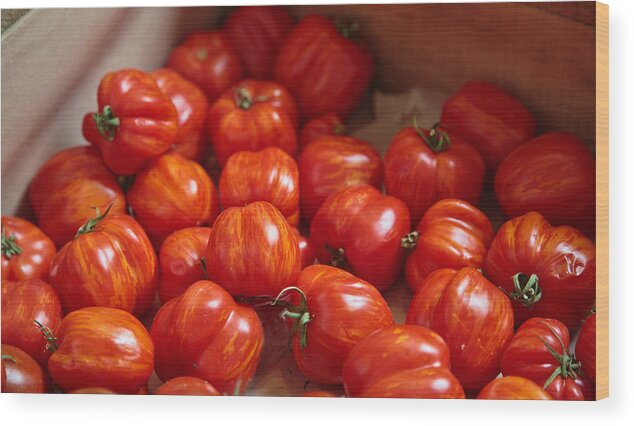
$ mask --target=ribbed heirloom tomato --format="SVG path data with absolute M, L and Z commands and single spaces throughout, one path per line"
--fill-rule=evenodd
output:
M 592 313 L 585 321 L 582 326 L 575 347 L 575 355 L 581 366 L 581 372 L 587 376 L 593 384 L 596 383 L 596 314 Z
M 208 396 L 220 396 L 221 394 L 210 384 L 206 381 L 195 377 L 187 376 L 182 376 L 169 380 L 158 388 L 154 393 L 156 395 L 185 395 Z
M 314 245 L 311 240 L 302 235 L 297 228 L 292 228 L 297 238 L 300 251 L 301 263 L 301 269 L 302 269 L 315 263 L 316 257 L 316 249 Z
M 323 136 L 334 135 L 345 135 L 346 130 L 345 126 L 337 115 L 332 113 L 331 113 L 315 117 L 307 121 L 302 128 L 299 135 L 299 150 L 301 151 L 311 142 Z
M 352 350 L 346 359 L 342 369 L 343 381 L 347 396 L 354 397 L 432 398 L 465 398 L 463 388 L 450 370 L 450 355 L 448 346 L 438 334 L 426 328 L 413 325 L 395 325 L 378 330 L 362 339 Z
M 405 204 L 398 198 L 383 195 L 380 191 L 370 185 L 359 185 L 342 189 L 330 195 L 318 210 L 311 223 L 310 238 L 316 249 L 319 262 L 344 269 L 370 283 L 381 291 L 386 290 L 399 278 L 405 258 L 405 251 L 401 246 L 401 239 L 408 234 L 410 221 L 409 212 Z
M 403 200 L 410 210 L 412 226 L 416 225 L 429 207 L 437 201 L 446 198 L 457 198 L 476 205 L 480 196 L 485 173 L 485 165 L 478 151 L 460 138 L 449 133 L 442 127 L 435 126 L 429 130 L 420 128 L 414 120 L 414 126 L 403 129 L 392 140 L 384 160 L 384 172 L 386 192 Z
M 27 220 L 12 216 L 2 216 L 1 257 L 2 282 L 9 281 L 17 281 L 36 278 L 48 280 L 50 263 L 56 251 L 53 241 L 36 226 Z
M 494 239 L 487 254 L 483 268 L 486 275 L 493 283 L 503 289 L 513 300 L 516 325 L 520 324 L 530 317 L 547 317 L 559 319 L 572 329 L 577 327 L 594 303 L 596 282 L 596 257 L 594 244 L 578 230 L 568 226 L 552 227 L 542 215 L 534 211 L 511 220 L 502 225 Z
M 2 393 L 46 393 L 49 389 L 49 381 L 40 365 L 24 351 L 14 346 L 3 343 L 1 346 L 1 351 L 2 389 Z
M 183 293 L 170 301 L 161 308 L 154 319 L 151 330 L 151 335 L 156 347 L 156 360 L 155 371 L 160 379 L 169 380 L 181 376 L 193 376 L 207 381 L 222 393 L 231 395 L 243 393 L 255 371 L 259 362 L 263 344 L 263 331 L 261 323 L 255 311 L 249 307 L 237 304 L 228 292 L 214 282 L 203 280 L 193 284 Z
M 98 112 L 86 114 L 82 124 L 82 132 L 85 139 L 99 148 L 106 164 L 112 172 L 118 175 L 131 175 L 136 173 L 149 161 L 165 153 L 174 142 L 178 131 L 178 115 L 170 97 L 163 93 L 151 75 L 137 69 L 124 69 L 106 74 L 101 80 L 98 91 Z
M 553 399 L 548 392 L 531 380 L 522 377 L 514 376 L 508 376 L 495 379 L 485 386 L 478 395 L 478 399 L 503 400 L 551 400 Z

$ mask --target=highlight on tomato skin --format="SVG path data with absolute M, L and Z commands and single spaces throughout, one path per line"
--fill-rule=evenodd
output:
M 210 384 L 206 381 L 196 377 L 186 376 L 182 376 L 170 380 L 161 385 L 154 393 L 156 395 L 183 395 L 206 396 L 221 396 L 221 394 Z
M 315 246 L 311 240 L 300 233 L 299 229 L 293 227 L 293 231 L 297 238 L 299 246 L 300 251 L 301 263 L 301 268 L 302 270 L 307 267 L 314 264 L 317 259 L 316 250 Z
M 56 251 L 55 244 L 43 231 L 34 224 L 24 219 L 14 216 L 3 216 L 1 217 L 2 229 L 2 248 L 1 261 L 2 281 L 19 281 L 29 279 L 37 279 L 48 280 L 50 263 Z
M 514 376 L 504 376 L 506 377 L 497 378 L 492 381 L 483 388 L 478 395 L 477 399 L 504 400 L 553 400 L 552 396 L 541 387 L 531 380 L 522 377 Z
M 3 393 L 47 393 L 50 389 L 50 381 L 42 367 L 28 354 L 22 350 L 14 346 L 4 343 L 4 338 L 1 347 L 1 365 L 0 365 L 2 380 L 1 387 Z

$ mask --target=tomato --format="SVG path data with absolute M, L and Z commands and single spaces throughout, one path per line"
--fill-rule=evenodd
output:
M 450 371 L 450 355 L 448 346 L 438 334 L 426 328 L 413 325 L 394 325 L 376 331 L 359 341 L 346 358 L 342 372 L 346 395 L 353 397 L 400 397 L 423 398 L 465 398 L 464 392 L 460 384 Z
M 263 331 L 261 323 L 255 311 L 249 307 L 236 304 L 231 295 L 214 282 L 202 280 L 193 284 L 184 292 L 164 305 L 155 316 L 151 329 L 151 335 L 156 347 L 156 361 L 155 370 L 159 378 L 165 381 L 181 376 L 192 376 L 208 381 L 221 393 L 231 395 L 243 393 L 255 371 L 259 362 L 263 344 Z
M 406 324 L 414 324 L 429 328 L 439 334 L 450 347 L 452 371 L 467 391 L 478 391 L 500 372 L 500 360 L 503 352 L 513 336 L 513 312 L 511 303 L 506 295 L 485 278 L 475 267 L 465 267 L 459 270 L 441 269 L 429 275 L 421 284 L 409 307 L 406 320 Z
M 70 392 L 68 393 L 71 394 L 114 394 L 116 393 L 108 389 L 101 387 L 87 387 L 85 388 L 77 389 Z
M 257 152 L 239 151 L 230 156 L 220 176 L 219 189 L 221 196 L 221 202 L 224 208 L 243 206 L 256 201 L 267 201 L 276 207 L 292 226 L 297 226 L 299 222 L 299 173 L 297 164 L 294 158 L 282 150 L 276 147 L 269 147 Z
M 581 372 L 587 376 L 591 383 L 596 383 L 596 314 L 592 313 L 585 321 L 582 326 L 575 347 L 575 355 L 581 366 Z
M 439 201 L 429 208 L 417 226 L 416 230 L 403 239 L 402 246 L 412 250 L 407 260 L 405 271 L 408 284 L 413 292 L 417 292 L 423 280 L 434 271 L 443 268 L 459 269 L 468 266 L 478 268 L 482 267 L 489 246 L 494 236 L 492 225 L 484 213 L 467 202 L 455 199 L 445 199 Z
M 89 387 L 102 387 L 117 393 L 135 393 L 146 384 L 153 370 L 154 360 L 154 345 L 148 332 L 142 324 L 131 314 L 122 310 L 104 307 L 88 307 L 72 312 L 65 316 L 56 336 L 46 336 L 53 354 L 49 357 L 48 368 L 52 380 L 66 392 Z
M 247 75 L 257 79 L 266 80 L 272 77 L 274 64 L 277 53 L 281 45 L 287 37 L 293 26 L 293 20 L 287 9 L 279 6 L 242 6 L 235 9 L 227 19 L 224 25 L 224 30 L 230 38 L 243 63 Z
M 291 331 L 291 345 L 295 362 L 304 375 L 312 382 L 325 385 L 342 383 L 342 370 L 345 359 L 356 344 L 363 338 L 378 329 L 393 325 L 394 321 L 389 306 L 375 287 L 347 272 L 340 269 L 324 265 L 313 265 L 304 269 L 297 280 L 297 287 L 286 288 L 278 295 L 278 299 L 293 290 L 291 303 L 275 301 L 286 306 L 284 316 L 289 319 L 289 327 Z
M 205 270 L 202 264 L 212 228 L 204 227 L 193 227 L 177 230 L 166 238 L 160 248 L 159 257 L 160 272 L 159 277 L 158 292 L 161 302 L 165 303 L 181 294 L 193 283 L 206 278 Z
M 205 120 L 209 104 L 205 93 L 197 86 L 172 69 L 162 68 L 149 73 L 156 82 L 161 91 L 170 98 L 176 109 L 178 116 L 178 131 L 172 149 L 184 157 L 196 161 L 200 161 L 207 150 L 208 142 L 206 136 Z
M 310 143 L 301 153 L 298 160 L 300 179 L 300 200 L 301 216 L 308 225 L 319 208 L 330 194 L 344 187 L 362 184 L 367 184 L 380 189 L 382 185 L 382 164 L 380 155 L 369 143 L 346 136 L 324 136 Z
M 218 283 L 233 296 L 274 296 L 285 287 L 295 283 L 300 271 L 301 261 L 299 245 L 292 228 L 278 210 L 268 202 L 258 201 L 243 207 L 234 207 L 224 210 L 214 223 L 207 248 L 206 262 L 209 278 Z
M 98 112 L 85 114 L 82 125 L 82 132 L 85 139 L 99 148 L 106 164 L 112 172 L 118 175 L 133 175 L 143 168 L 147 162 L 165 153 L 175 141 L 179 127 L 179 121 L 177 111 L 169 96 L 163 93 L 151 75 L 137 69 L 124 69 L 119 71 L 108 73 L 101 80 L 98 91 Z
M 495 178 L 495 190 L 496 196 L 505 215 L 510 218 L 516 217 L 532 211 L 540 212 L 552 225 L 570 225 L 578 228 L 592 239 L 595 234 L 595 193 L 595 160 L 581 140 L 572 135 L 559 132 L 550 132 L 535 138 L 517 148 L 501 163 Z
M 2 260 L 1 264 L 2 276 L 2 281 L 18 281 L 36 278 L 48 280 L 50 262 L 56 251 L 53 241 L 36 226 L 29 221 L 13 216 L 2 216 L 2 233 L 1 242 Z
M 580 366 L 568 351 L 570 340 L 569 332 L 565 325 L 558 320 L 535 317 L 529 319 L 520 326 L 502 356 L 501 366 L 503 376 L 520 376 L 531 380 L 544 388 L 555 400 L 584 400 L 581 388 L 575 381 Z
M 401 240 L 409 231 L 410 218 L 407 206 L 397 198 L 383 195 L 380 191 L 368 184 L 344 188 L 331 194 L 321 206 L 311 222 L 310 237 L 316 248 L 318 258 L 320 262 L 345 269 L 360 278 L 370 283 L 382 292 L 390 287 L 400 276 L 405 258 L 405 251 L 401 246 Z
M 38 171 L 29 186 L 29 198 L 41 229 L 59 248 L 72 239 L 80 227 L 88 220 L 94 217 L 96 207 L 103 211 L 110 205 L 112 213 L 124 213 L 126 206 L 125 197 L 115 177 L 109 170 L 96 147 L 80 146 L 62 150 L 49 159 Z
M 346 129 L 344 124 L 336 114 L 330 113 L 324 115 L 315 117 L 307 121 L 302 128 L 298 137 L 299 141 L 299 150 L 301 151 L 311 142 L 323 136 L 336 135 L 345 135 Z
M 275 146 L 294 156 L 297 151 L 297 137 L 296 133 L 297 117 L 295 102 L 285 88 L 279 84 L 271 81 L 245 80 L 225 91 L 210 107 L 207 116 L 208 129 L 217 159 L 221 166 L 225 164 L 231 154 L 241 151 L 258 151 L 267 147 Z
M 275 80 L 286 86 L 296 99 L 302 116 L 308 118 L 329 113 L 334 113 L 342 117 L 348 115 L 364 93 L 373 75 L 374 65 L 372 57 L 365 47 L 351 39 L 352 34 L 357 29 L 354 24 L 348 25 L 341 23 L 336 26 L 326 17 L 319 15 L 307 15 L 293 29 L 280 49 L 275 64 Z
M 391 142 L 384 160 L 384 171 L 386 192 L 403 200 L 411 212 L 412 226 L 416 225 L 429 207 L 439 200 L 446 198 L 455 198 L 464 200 L 472 204 L 476 204 L 480 196 L 485 173 L 485 165 L 478 151 L 460 138 L 448 132 L 441 127 L 435 126 L 428 130 L 419 128 L 414 119 L 414 126 L 402 129 Z
M 149 309 L 156 293 L 158 278 L 158 272 L 156 255 L 147 236 L 141 227 L 132 217 L 124 215 L 109 215 L 107 210 L 103 215 L 89 221 L 79 230 L 76 238 L 63 246 L 53 259 L 50 274 L 50 283 L 59 295 L 65 313 L 92 306 L 118 308 L 140 317 Z
M 301 269 L 302 269 L 315 263 L 316 257 L 316 249 L 314 245 L 311 240 L 303 236 L 297 228 L 293 228 L 294 233 L 297 238 L 300 252 L 301 262 Z
M 162 156 L 137 175 L 127 193 L 127 199 L 135 217 L 147 233 L 154 246 L 158 248 L 165 238 L 174 231 L 187 227 L 202 226 L 212 223 L 216 216 L 219 209 L 217 198 L 213 182 L 202 166 L 175 153 L 171 153 Z
M 59 328 L 63 315 L 61 304 L 59 299 L 53 288 L 42 280 L 34 278 L 15 282 L 2 280 L 2 343 L 15 346 L 24 351 L 42 366 L 46 366 L 50 354 L 46 349 L 46 344 L 43 340 L 40 331 L 33 321 L 37 321 L 54 332 Z
M 182 376 L 169 380 L 158 388 L 154 393 L 156 395 L 184 395 L 207 396 L 220 396 L 221 394 L 210 384 L 206 381 L 195 377 L 187 376 Z
M 596 269 L 595 245 L 580 232 L 569 226 L 552 227 L 542 215 L 534 211 L 511 220 L 502 225 L 492 243 L 484 263 L 484 272 L 489 279 L 507 293 L 513 301 L 516 326 L 533 317 L 550 317 L 558 319 L 573 329 L 577 327 L 593 304 L 595 299 Z
M 535 132 L 535 122 L 531 114 L 523 104 L 509 93 L 501 88 L 490 83 L 479 81 L 470 81 L 465 84 L 446 101 L 443 106 L 440 121 L 444 127 L 480 151 L 489 172 L 494 172 L 497 167 L 511 151 L 534 136 Z
M 332 397 L 336 397 L 338 396 L 332 393 L 333 392 L 323 391 L 308 391 L 310 392 L 305 392 L 300 396 L 305 397 L 326 397 L 324 398 Z
M 2 393 L 46 393 L 49 389 L 49 380 L 40 365 L 24 351 L 14 346 L 3 343 L 1 346 L 1 366 L 3 379 L 2 384 Z
M 541 387 L 531 380 L 522 377 L 514 376 L 508 376 L 495 379 L 485 386 L 478 395 L 478 399 L 503 400 L 552 400 L 553 398 Z

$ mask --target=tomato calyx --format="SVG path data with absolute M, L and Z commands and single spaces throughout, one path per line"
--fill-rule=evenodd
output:
M 405 249 L 411 249 L 415 248 L 420 237 L 420 232 L 416 231 L 409 232 L 406 236 L 401 239 L 401 247 Z
M 245 87 L 241 86 L 235 90 L 235 98 L 236 106 L 243 110 L 247 110 L 252 107 L 253 104 L 260 102 L 266 102 L 269 98 L 265 96 L 253 97 L 249 91 Z
M 306 296 L 300 288 L 292 286 L 282 289 L 275 299 L 270 304 L 271 306 L 282 305 L 285 309 L 281 316 L 294 320 L 289 336 L 289 347 L 291 347 L 292 339 L 295 334 L 298 334 L 301 349 L 307 347 L 307 325 L 313 319 L 308 309 L 307 300 Z M 296 291 L 300 296 L 300 301 L 299 305 L 294 305 L 279 299 L 291 291 Z
M 521 272 L 516 274 L 512 277 L 514 285 L 514 289 L 510 294 L 506 293 L 511 299 L 521 303 L 524 307 L 529 308 L 538 302 L 542 298 L 542 293 L 539 284 L 539 280 L 537 274 L 531 274 L 529 278 Z
M 54 336 L 54 334 L 50 328 L 42 325 L 38 320 L 34 320 L 35 325 L 38 327 L 47 343 L 46 346 L 46 350 L 53 352 L 57 351 L 58 347 L 57 341 L 57 337 Z
M 2 354 L 1 356 L 0 354 L 0 359 L 3 360 L 7 360 L 13 362 L 15 364 L 17 364 L 17 362 L 13 356 L 9 355 Z
M 96 217 L 87 221 L 86 223 L 79 228 L 75 236 L 75 238 L 87 233 L 92 232 L 93 228 L 103 220 L 107 216 L 113 205 L 112 202 L 107 208 L 105 212 L 100 216 L 99 207 L 95 208 L 96 212 Z
M 120 124 L 120 119 L 115 116 L 111 106 L 105 105 L 103 109 L 102 113 L 96 113 L 92 115 L 94 121 L 101 136 L 105 139 L 109 141 L 113 141 Z
M 339 268 L 343 268 L 348 264 L 347 260 L 345 256 L 345 250 L 342 248 L 335 249 L 328 244 L 324 244 L 326 250 L 331 254 L 332 258 L 329 264 L 331 266 Z
M 22 249 L 17 245 L 15 235 L 6 236 L 5 230 L 3 228 L 1 236 L 1 252 L 6 258 L 10 260 L 14 256 L 18 255 L 22 253 Z
M 438 153 L 448 150 L 451 144 L 451 140 L 448 134 L 439 128 L 440 123 L 434 124 L 430 130 L 426 134 L 424 130 L 418 126 L 415 114 L 413 117 L 413 127 L 416 132 L 429 147 L 433 152 Z
M 360 27 L 359 23 L 339 16 L 334 19 L 334 25 L 337 32 L 342 36 L 348 39 L 353 38 L 358 32 Z
M 578 372 L 582 365 L 572 356 L 570 354 L 565 346 L 561 337 L 550 325 L 546 323 L 551 332 L 556 338 L 560 344 L 562 349 L 562 354 L 558 353 L 546 340 L 541 337 L 540 338 L 553 357 L 558 361 L 559 365 L 553 372 L 545 383 L 543 387 L 545 391 L 559 374 L 563 379 L 570 377 L 574 380 L 577 378 Z

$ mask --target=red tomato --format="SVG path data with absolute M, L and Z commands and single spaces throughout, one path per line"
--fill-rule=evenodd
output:
M 85 388 L 77 389 L 67 393 L 71 394 L 114 394 L 116 393 L 108 389 L 101 387 L 87 387 Z
M 63 315 L 60 301 L 52 286 L 39 279 L 30 279 L 16 282 L 2 280 L 2 343 L 13 345 L 26 352 L 42 366 L 46 366 L 50 353 L 46 349 L 46 342 L 42 339 L 41 332 L 34 322 L 35 321 L 55 332 L 59 328 Z
M 592 313 L 586 320 L 582 326 L 575 347 L 575 356 L 580 363 L 582 373 L 585 374 L 592 383 L 596 383 L 596 314 Z
M 258 152 L 242 151 L 234 153 L 227 161 L 220 176 L 219 189 L 221 196 L 221 202 L 224 208 L 243 206 L 256 201 L 266 201 L 274 205 L 292 226 L 297 226 L 299 222 L 299 173 L 297 164 L 294 158 L 282 150 L 276 147 L 269 147 Z
M 206 136 L 205 120 L 209 104 L 205 93 L 196 85 L 183 77 L 176 71 L 166 68 L 161 68 L 150 73 L 163 93 L 170 98 L 176 109 L 178 116 L 178 129 L 172 150 L 184 157 L 196 161 L 200 161 L 207 149 L 208 143 Z
M 318 258 L 320 262 L 345 269 L 360 278 L 372 284 L 380 291 L 386 290 L 400 277 L 405 258 L 405 251 L 401 246 L 401 240 L 409 231 L 410 218 L 407 206 L 397 198 L 383 195 L 380 191 L 370 185 L 359 185 L 342 189 L 330 195 L 318 210 L 311 223 L 310 233 L 311 239 L 316 248 Z
M 300 179 L 300 198 L 301 216 L 306 223 L 310 223 L 316 212 L 330 194 L 344 187 L 362 184 L 368 184 L 380 189 L 382 185 L 382 166 L 380 154 L 368 143 L 354 138 L 342 136 L 326 136 L 318 139 L 308 145 L 301 153 L 298 160 Z
M 213 182 L 202 166 L 175 153 L 162 156 L 137 175 L 132 185 L 127 192 L 127 200 L 136 218 L 146 231 L 154 246 L 158 248 L 165 238 L 175 231 L 187 227 L 202 226 L 212 223 L 218 211 L 217 198 Z
M 513 336 L 513 313 L 512 306 L 506 295 L 487 280 L 476 268 L 466 267 L 457 271 L 452 269 L 440 269 L 429 275 L 421 284 L 409 307 L 406 323 L 427 327 L 436 332 L 447 342 L 451 355 L 452 372 L 469 392 L 479 390 L 500 372 L 500 360 L 503 352 Z
M 41 229 L 58 247 L 73 239 L 78 229 L 88 220 L 95 217 L 95 207 L 103 211 L 110 205 L 112 213 L 124 213 L 126 206 L 125 197 L 115 177 L 109 170 L 95 147 L 81 146 L 63 150 L 54 155 L 38 170 L 29 187 L 29 198 Z
M 224 29 L 238 52 L 245 68 L 246 74 L 258 79 L 265 80 L 272 77 L 275 58 L 280 47 L 290 32 L 293 26 L 293 20 L 287 9 L 279 6 L 241 6 L 236 9 L 227 19 L 224 25 Z
M 155 296 L 158 279 L 158 272 L 156 255 L 147 236 L 141 227 L 132 217 L 124 215 L 109 215 L 107 210 L 103 215 L 89 221 L 79 230 L 76 238 L 63 246 L 55 256 L 51 264 L 50 283 L 55 289 L 60 297 L 64 311 L 69 312 L 92 306 L 101 306 L 121 309 L 140 317 L 148 310 Z
M 1 366 L 3 379 L 2 382 L 2 393 L 46 393 L 49 389 L 49 381 L 42 369 L 34 359 L 30 357 L 27 353 L 16 347 L 3 343 L 1 346 Z
M 579 365 L 573 357 L 569 354 L 568 349 L 570 338 L 568 330 L 564 324 L 556 320 L 535 317 L 526 321 L 519 328 L 503 354 L 501 362 L 502 374 L 506 376 L 520 376 L 531 380 L 544 388 L 555 400 L 584 400 L 581 388 L 575 381 Z
M 343 270 L 323 265 L 313 265 L 304 269 L 297 280 L 297 287 L 290 287 L 284 290 L 280 294 L 294 291 L 291 299 L 292 304 L 281 302 L 287 306 L 284 316 L 289 319 L 293 356 L 297 365 L 304 375 L 312 382 L 325 385 L 342 383 L 342 370 L 345 359 L 356 344 L 363 338 L 378 329 L 393 325 L 394 321 L 389 306 L 375 287 Z
M 467 202 L 455 199 L 444 199 L 436 203 L 427 211 L 414 231 L 402 240 L 403 247 L 413 249 L 407 260 L 405 272 L 408 283 L 412 291 L 416 293 L 424 279 L 434 271 L 443 268 L 459 269 L 466 266 L 478 268 L 482 267 L 489 246 L 494 236 L 492 226 L 485 214 Z
M 98 112 L 85 114 L 81 128 L 85 139 L 99 148 L 106 164 L 112 172 L 118 175 L 135 175 L 149 161 L 165 153 L 174 142 L 179 128 L 179 121 L 176 109 L 169 96 L 163 93 L 151 75 L 135 69 L 125 69 L 107 74 L 101 80 L 98 91 Z
M 532 211 L 540 212 L 552 225 L 570 225 L 578 228 L 592 239 L 595 234 L 595 160 L 580 140 L 572 135 L 559 132 L 551 132 L 535 138 L 519 147 L 506 157 L 498 169 L 495 179 L 495 190 L 496 196 L 505 215 L 510 218 L 516 217 Z
M 548 392 L 531 380 L 522 377 L 512 376 L 508 376 L 495 379 L 485 386 L 478 395 L 478 399 L 503 400 L 551 400 L 553 399 Z
M 54 382 L 67 392 L 88 387 L 103 387 L 117 393 L 134 393 L 146 385 L 153 370 L 154 360 L 154 347 L 151 337 L 143 325 L 130 313 L 117 309 L 102 307 L 88 307 L 69 313 L 63 320 L 57 336 L 48 339 L 53 353 L 48 362 L 48 370 Z
M 210 384 L 206 381 L 196 377 L 186 376 L 182 376 L 169 380 L 157 389 L 154 394 L 157 395 L 184 395 L 207 396 L 220 396 L 221 394 Z
M 211 105 L 207 116 L 209 133 L 217 159 L 221 166 L 225 164 L 231 154 L 241 151 L 256 151 L 272 146 L 278 147 L 291 155 L 295 155 L 297 151 L 297 141 L 296 128 L 297 120 L 295 102 L 285 88 L 276 82 L 252 80 L 245 80 L 227 90 Z
M 347 396 L 356 397 L 401 397 L 424 398 L 465 398 L 464 392 L 460 384 L 450 371 L 450 355 L 448 346 L 440 336 L 431 330 L 414 325 L 396 325 L 378 330 L 362 339 L 351 351 L 344 363 L 342 373 Z
M 159 378 L 166 380 L 181 376 L 193 376 L 207 381 L 222 393 L 231 395 L 243 393 L 255 371 L 259 362 L 263 344 L 263 331 L 261 323 L 255 311 L 249 307 L 236 304 L 231 295 L 214 282 L 208 281 L 200 281 L 191 285 L 186 291 L 163 306 L 157 314 L 152 325 L 151 334 L 156 347 L 156 361 L 155 370 Z
M 463 86 L 443 104 L 440 122 L 455 135 L 461 138 L 480 151 L 489 172 L 494 172 L 497 167 L 508 154 L 519 145 L 527 141 L 535 135 L 535 123 L 531 114 L 523 104 L 506 91 L 490 83 L 478 81 L 470 81 Z
M 429 130 L 419 128 L 414 120 L 414 127 L 405 128 L 394 137 L 385 156 L 384 169 L 386 192 L 403 200 L 411 212 L 412 226 L 416 225 L 429 207 L 439 200 L 446 198 L 455 198 L 464 200 L 472 204 L 476 204 L 480 196 L 485 173 L 485 165 L 478 151 L 458 137 L 448 133 L 443 129 L 435 126 Z
M 329 113 L 321 116 L 318 116 L 307 121 L 302 128 L 298 138 L 299 140 L 299 150 L 301 151 L 311 142 L 323 136 L 335 135 L 345 135 L 346 129 L 344 124 L 336 114 Z
M 520 324 L 529 318 L 549 316 L 559 319 L 572 329 L 577 327 L 595 301 L 596 268 L 595 245 L 580 232 L 569 226 L 552 227 L 541 214 L 532 212 L 506 222 L 499 230 L 491 245 L 484 263 L 484 271 L 488 278 L 507 293 L 513 301 L 516 325 Z
M 186 39 L 171 52 L 167 62 L 167 67 L 175 70 L 187 79 L 199 86 L 207 96 L 208 100 L 212 102 L 226 90 L 243 78 L 243 67 L 239 56 L 230 40 L 223 31 L 216 30 L 214 31 L 199 31 L 189 34 Z
M 314 244 L 307 238 L 303 236 L 297 228 L 292 228 L 297 238 L 299 246 L 301 261 L 301 269 L 302 269 L 315 263 L 316 257 L 316 250 Z
M 300 271 L 301 261 L 299 245 L 292 228 L 278 210 L 268 202 L 258 201 L 243 207 L 234 207 L 224 210 L 214 223 L 207 248 L 206 264 L 210 279 L 218 283 L 234 296 L 274 296 L 285 287 L 295 283 Z
M 275 66 L 275 79 L 287 87 L 297 100 L 302 116 L 308 118 L 329 113 L 334 113 L 342 117 L 350 113 L 365 91 L 373 74 L 374 68 L 373 60 L 369 52 L 361 45 L 351 40 L 351 35 L 356 29 L 353 25 L 335 24 L 322 15 L 310 15 L 304 17 L 294 28 L 279 51 Z
M 2 216 L 1 220 L 2 224 L 1 249 L 2 253 L 1 269 L 2 273 L 2 281 L 18 281 L 36 278 L 48 280 L 50 262 L 56 251 L 54 243 L 39 228 L 28 221 L 15 216 Z
M 592 401 L 596 400 L 595 385 L 583 374 L 585 374 L 582 369 L 580 373 L 575 380 L 575 382 L 580 389 L 583 395 L 584 401 Z M 572 397 L 568 399 L 576 400 L 577 391 L 568 393 Z
M 305 392 L 300 396 L 305 397 L 337 397 L 337 395 L 327 391 L 308 391 L 310 392 Z
M 202 227 L 191 227 L 176 231 L 166 238 L 160 248 L 159 255 L 159 263 L 160 269 L 158 291 L 161 302 L 165 303 L 183 293 L 193 283 L 207 278 L 202 262 L 204 258 L 212 228 Z

